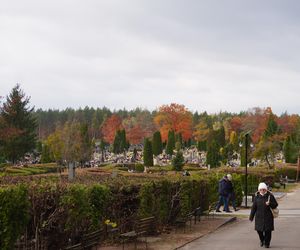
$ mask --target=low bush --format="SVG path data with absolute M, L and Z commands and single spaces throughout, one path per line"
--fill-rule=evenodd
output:
M 135 171 L 140 173 L 143 172 L 144 172 L 144 165 L 142 164 L 136 164 L 135 167 Z

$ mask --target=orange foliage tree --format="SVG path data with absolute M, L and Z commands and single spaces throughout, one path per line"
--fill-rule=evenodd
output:
M 155 124 L 156 124 L 160 131 L 162 136 L 162 141 L 166 141 L 168 137 L 168 132 L 172 130 L 177 134 L 181 133 L 183 140 L 187 141 L 188 140 L 192 137 L 193 130 L 192 129 L 192 113 L 183 105 L 173 103 L 169 105 L 164 105 L 160 107 L 157 114 L 154 119 Z
M 258 108 L 254 108 L 248 111 L 244 117 L 242 119 L 242 124 L 243 131 L 247 131 L 250 130 L 252 131 L 251 135 L 253 143 L 258 143 L 260 139 L 267 127 L 268 117 L 272 114 L 272 110 L 269 107 L 264 109 Z
M 138 144 L 143 142 L 145 137 L 146 138 L 151 137 L 155 131 L 156 130 L 151 114 L 148 112 L 143 112 L 139 113 L 135 118 L 134 116 L 128 117 L 127 118 L 123 120 L 122 124 L 126 131 L 127 138 L 131 144 Z
M 299 124 L 300 119 L 299 115 L 289 115 L 285 114 L 279 117 L 278 117 L 276 121 L 281 130 L 285 137 L 286 137 L 292 134 L 296 129 L 298 122 Z
M 101 129 L 102 134 L 105 141 L 111 144 L 113 143 L 115 136 L 117 130 L 119 130 L 123 129 L 122 122 L 121 118 L 118 115 L 114 114 L 113 115 L 106 119 Z

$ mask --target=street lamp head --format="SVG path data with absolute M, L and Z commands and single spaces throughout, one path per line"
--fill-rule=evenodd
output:
M 239 147 L 242 147 L 243 145 L 243 143 L 241 141 L 239 144 Z
M 250 143 L 250 147 L 253 148 L 254 146 L 254 144 L 252 143 Z

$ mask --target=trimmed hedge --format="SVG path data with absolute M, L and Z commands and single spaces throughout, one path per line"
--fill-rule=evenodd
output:
M 1 249 L 6 250 L 13 249 L 13 245 L 19 236 L 24 230 L 29 221 L 29 203 L 27 198 L 28 196 L 27 190 L 24 186 L 20 185 L 12 187 L 4 188 L 0 188 L 0 243 Z
M 0 236 L 1 249 L 10 249 L 16 240 L 26 233 L 28 239 L 36 239 L 37 245 L 46 244 L 49 249 L 58 249 L 69 241 L 75 244 L 80 240 L 83 234 L 95 230 L 103 225 L 105 220 L 116 222 L 122 231 L 130 229 L 137 217 L 144 217 L 153 215 L 158 218 L 160 226 L 163 227 L 174 222 L 176 218 L 184 216 L 199 206 L 206 210 L 210 204 L 218 199 L 218 182 L 229 169 L 221 169 L 217 171 L 202 171 L 191 176 L 169 176 L 151 180 L 145 179 L 143 183 L 134 181 L 128 184 L 122 184 L 122 177 L 112 182 L 107 181 L 105 186 L 95 182 L 80 184 L 74 184 L 42 182 L 18 186 L 10 186 L 0 189 Z M 263 174 L 259 171 L 250 171 L 248 178 L 249 187 L 257 187 L 258 183 L 268 177 L 275 179 L 281 171 L 275 173 L 267 172 Z M 242 200 L 242 193 L 244 186 L 244 174 L 232 170 L 233 182 L 235 188 L 237 203 L 240 204 Z

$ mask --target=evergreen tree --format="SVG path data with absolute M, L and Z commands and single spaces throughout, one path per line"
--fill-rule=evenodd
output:
M 182 151 L 178 151 L 172 161 L 173 170 L 178 171 L 182 171 L 184 164 L 184 159 Z
M 292 136 L 288 136 L 285 141 L 283 147 L 283 151 L 286 163 L 296 163 L 297 161 L 297 154 L 298 152 L 297 147 L 293 141 L 291 137 Z
M 92 145 L 91 140 L 88 133 L 88 124 L 86 123 L 81 125 L 80 126 L 80 159 L 81 165 L 82 165 L 91 158 L 92 150 Z
M 207 151 L 207 141 L 198 141 L 197 145 L 197 149 L 200 151 Z
M 158 131 L 156 131 L 153 135 L 152 145 L 153 147 L 153 154 L 156 156 L 162 153 L 163 148 L 162 144 L 161 133 Z
M 180 133 L 176 134 L 175 138 L 176 136 L 176 139 L 175 146 L 177 141 L 180 145 L 180 148 L 184 145 L 182 135 L 183 134 Z
M 218 145 L 215 141 L 211 141 L 213 142 L 208 146 L 207 157 L 206 162 L 207 160 L 207 164 L 209 164 L 212 168 L 216 167 L 220 165 L 220 149 Z
M 226 143 L 225 136 L 225 131 L 224 126 L 220 126 L 222 127 L 216 131 L 216 137 L 215 139 L 217 143 L 220 147 L 224 147 Z
M 275 120 L 275 116 L 273 114 L 269 114 L 271 115 L 269 116 L 266 130 L 264 132 L 264 137 L 270 137 L 278 133 L 278 126 Z
M 118 130 L 116 133 L 113 144 L 113 152 L 117 154 L 125 152 L 129 147 L 129 143 L 126 139 L 126 134 L 125 130 Z
M 116 131 L 115 137 L 113 143 L 113 153 L 118 154 L 120 153 L 120 147 L 121 141 L 120 130 Z
M 175 133 L 172 129 L 172 131 L 169 131 L 168 136 L 168 140 L 166 148 L 166 153 L 170 156 L 174 155 L 173 154 L 173 152 L 175 148 Z
M 19 85 L 16 85 L 12 90 L 10 94 L 7 96 L 6 101 L 1 108 L 0 112 L 0 116 L 5 128 L 14 131 L 18 131 L 17 136 L 8 136 L 3 142 L 3 152 L 6 158 L 14 163 L 19 159 L 24 156 L 25 153 L 30 152 L 35 148 L 36 144 L 36 121 L 33 115 L 34 109 L 29 107 L 30 98 L 25 96 L 25 93 L 21 90 Z
M 120 151 L 123 152 L 126 150 L 128 150 L 129 146 L 129 143 L 126 138 L 126 132 L 124 128 L 122 131 L 121 129 L 120 136 Z
M 153 166 L 153 159 L 152 144 L 151 142 L 147 137 L 144 141 L 144 151 L 143 155 L 144 159 L 144 165 L 150 167 L 148 166 Z
M 104 158 L 104 153 L 106 145 L 105 141 L 102 139 L 101 139 L 99 147 L 101 151 L 101 160 L 103 163 L 105 159 Z

